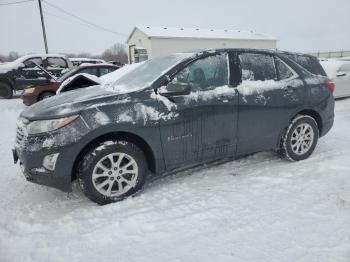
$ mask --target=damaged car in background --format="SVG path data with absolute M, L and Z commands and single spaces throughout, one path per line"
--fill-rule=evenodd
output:
M 66 70 L 73 68 L 71 61 L 66 56 L 57 54 L 33 54 L 20 57 L 12 62 L 5 63 L 0 65 L 0 98 L 11 98 L 15 91 L 26 89 L 32 86 L 50 82 L 51 77 L 50 75 L 57 77 L 61 76 Z
M 21 98 L 22 98 L 24 104 L 29 106 L 37 102 L 52 96 L 56 95 L 56 92 L 65 81 L 75 75 L 80 74 L 95 76 L 95 78 L 108 74 L 120 68 L 121 67 L 110 64 L 105 64 L 99 63 L 101 64 L 83 64 L 67 72 L 58 78 L 52 76 L 48 76 L 51 77 L 50 82 L 46 82 L 39 85 L 33 86 L 25 90 Z M 80 88 L 91 85 L 89 83 L 87 86 L 85 82 L 80 84 L 80 86 L 77 82 L 75 88 Z
M 96 203 L 103 204 L 121 200 L 138 192 L 144 186 L 147 176 L 174 172 L 212 161 L 236 158 L 243 155 L 266 150 L 275 150 L 283 157 L 291 161 L 304 160 L 312 154 L 320 137 L 324 136 L 332 128 L 334 116 L 334 84 L 325 76 L 313 74 L 295 62 L 282 52 L 276 51 L 245 49 L 218 49 L 191 53 L 180 53 L 150 60 L 129 71 L 115 81 L 81 89 L 66 92 L 33 105 L 22 112 L 18 120 L 15 146 L 13 152 L 14 161 L 19 162 L 28 181 L 56 188 L 69 193 L 72 189 L 72 182 L 77 179 L 85 195 Z

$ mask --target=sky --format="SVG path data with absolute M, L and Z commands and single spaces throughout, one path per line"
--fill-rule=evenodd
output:
M 251 30 L 278 38 L 277 48 L 285 50 L 307 52 L 312 52 L 334 50 L 350 50 L 350 0 L 243 0 L 239 1 L 231 0 L 175 0 L 171 1 L 159 0 L 129 0 L 125 1 L 117 0 L 43 0 L 43 7 L 48 41 L 49 51 L 57 53 L 75 53 L 88 52 L 96 56 L 117 42 L 125 43 L 126 39 L 135 25 L 206 28 Z M 44 48 L 38 3 L 36 0 L 10 5 L 3 4 L 20 0 L 0 0 L 0 54 L 6 54 L 11 51 L 16 51 L 21 54 L 43 52 Z M 98 28 L 68 15 L 66 12 L 99 26 Z M 58 9 L 49 5 L 54 4 Z

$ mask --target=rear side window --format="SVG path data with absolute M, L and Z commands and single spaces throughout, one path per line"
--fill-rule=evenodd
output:
M 271 80 L 276 80 L 277 76 L 274 64 L 273 58 L 271 55 L 254 53 L 243 53 L 239 55 L 241 65 L 242 75 L 242 80 L 260 81 Z
M 322 67 L 318 61 L 317 58 L 309 56 L 296 54 L 287 54 L 286 56 L 313 74 L 326 76 L 326 74 Z
M 290 69 L 280 58 L 276 57 L 275 60 L 275 64 L 279 80 L 283 80 L 291 78 L 294 74 L 293 73 Z
M 63 58 L 57 57 L 50 57 L 48 58 L 47 59 L 47 64 L 48 68 L 60 69 L 64 69 L 67 68 L 67 64 L 66 62 Z

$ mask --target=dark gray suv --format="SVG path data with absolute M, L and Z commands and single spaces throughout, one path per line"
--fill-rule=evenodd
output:
M 246 49 L 219 49 L 190 53 L 180 53 L 146 61 L 114 82 L 67 92 L 40 102 L 23 111 L 19 117 L 15 148 L 13 152 L 15 162 L 19 160 L 27 180 L 71 192 L 71 182 L 77 179 L 87 197 L 96 202 L 102 204 L 120 200 L 135 193 L 142 188 L 148 175 L 173 172 L 211 161 L 240 156 L 264 150 L 276 150 L 282 156 L 292 161 L 303 160 L 310 156 L 316 146 L 319 137 L 323 136 L 332 128 L 334 115 L 333 83 L 323 76 L 312 74 L 282 52 Z

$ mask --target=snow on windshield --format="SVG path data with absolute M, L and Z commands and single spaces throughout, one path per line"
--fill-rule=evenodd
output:
M 150 85 L 159 77 L 172 67 L 179 63 L 185 59 L 193 55 L 193 53 L 180 53 L 162 57 L 149 60 L 142 63 L 136 67 L 119 77 L 115 82 L 111 82 L 103 84 L 103 87 L 112 91 L 123 92 L 128 92 L 133 91 L 140 90 Z M 118 69 L 116 73 L 118 74 L 118 71 L 122 69 Z

